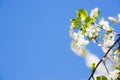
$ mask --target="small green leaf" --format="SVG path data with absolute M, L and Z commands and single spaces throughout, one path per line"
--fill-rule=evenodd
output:
M 76 21 L 81 23 L 81 19 L 80 18 L 76 18 Z
M 91 17 L 87 17 L 85 20 L 85 23 L 89 23 L 93 22 L 93 19 Z
M 99 9 L 98 11 L 98 17 L 99 17 L 101 12 L 100 11 Z
M 85 28 L 86 28 L 90 27 L 90 23 L 86 23 L 84 24 Z
M 69 20 L 71 21 L 72 24 L 73 22 L 74 28 L 79 28 L 81 23 L 81 22 L 80 18 L 76 18 L 78 19 L 73 19 Z
M 95 67 L 95 63 L 92 63 L 90 66 L 90 68 L 94 69 Z
M 97 75 L 96 80 L 108 80 L 107 77 L 103 76 L 98 76 Z
M 88 13 L 86 9 L 81 9 L 76 12 L 77 13 L 77 17 L 81 17 L 85 18 L 88 17 Z

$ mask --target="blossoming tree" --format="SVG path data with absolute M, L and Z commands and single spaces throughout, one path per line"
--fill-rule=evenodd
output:
M 114 31 L 114 27 L 110 25 L 110 24 L 106 19 L 102 18 L 100 18 L 100 9 L 96 8 L 92 10 L 91 11 L 90 15 L 88 15 L 88 13 L 86 9 L 81 9 L 76 12 L 76 18 L 72 19 L 71 18 L 70 32 L 69 30 L 70 36 L 73 39 L 71 43 L 71 48 L 75 54 L 80 55 L 78 56 L 83 56 L 86 60 L 87 66 L 91 68 L 92 71 L 90 76 L 89 76 L 88 80 L 120 80 L 120 34 Z M 104 53 L 103 57 L 100 60 L 98 57 L 91 53 L 90 52 L 87 48 L 87 45 L 92 42 L 100 46 Z M 113 22 L 112 23 L 118 24 L 120 21 L 120 15 L 119 13 L 117 17 L 108 17 L 109 20 Z

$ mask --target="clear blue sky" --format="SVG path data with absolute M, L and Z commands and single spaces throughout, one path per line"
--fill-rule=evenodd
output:
M 0 80 L 87 80 L 88 76 L 89 76 L 90 70 L 85 66 L 85 62 L 83 58 L 77 56 L 72 52 L 70 48 L 70 44 L 71 40 L 69 36 L 69 29 L 70 21 L 69 23 L 70 18 L 74 18 L 76 10 L 83 8 L 86 8 L 90 13 L 90 10 L 96 7 L 100 8 L 102 11 L 102 16 L 106 17 L 110 15 L 114 16 L 120 13 L 120 1 L 118 0 L 0 0 Z M 99 49 L 96 53 L 100 53 Z M 93 51 L 97 48 L 93 48 L 95 49 L 90 51 Z M 99 55 L 101 54 L 96 54 Z

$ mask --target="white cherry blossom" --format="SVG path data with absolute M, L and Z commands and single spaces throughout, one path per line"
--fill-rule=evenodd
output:
M 118 20 L 120 23 L 120 14 L 118 14 Z
M 92 37 L 94 32 L 96 32 L 94 31 L 96 30 L 91 27 L 87 28 L 86 27 L 86 31 L 85 35 L 90 37 L 91 38 Z
M 100 31 L 100 27 L 99 27 L 95 25 L 91 25 L 90 27 L 86 28 L 85 36 L 88 36 L 90 38 L 98 36 Z
M 98 16 L 98 12 L 99 10 L 100 9 L 96 8 L 92 10 L 90 14 L 90 17 L 95 18 Z
M 117 18 L 113 17 L 108 17 L 108 19 L 115 23 L 118 23 L 119 22 Z
M 101 25 L 104 30 L 108 30 L 110 26 L 109 27 L 109 22 L 107 20 L 106 22 L 104 18 L 102 18 L 99 23 L 100 27 Z
M 74 53 L 79 56 L 85 56 L 87 54 L 86 47 L 82 45 L 79 45 L 79 43 L 75 41 L 74 40 L 71 44 L 71 48 Z
M 109 75 L 113 80 L 117 80 L 115 79 L 117 78 L 119 74 L 118 74 L 120 71 L 119 70 L 115 70 L 109 73 L 111 74 Z

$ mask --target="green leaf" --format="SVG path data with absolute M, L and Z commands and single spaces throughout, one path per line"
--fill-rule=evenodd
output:
M 96 80 L 108 80 L 107 77 L 103 76 L 98 76 L 97 75 Z
M 81 24 L 81 18 L 76 18 L 76 22 L 80 22 Z
M 90 17 L 88 17 L 85 19 L 85 23 L 93 23 L 97 20 Z
M 94 20 L 90 17 L 87 17 L 85 20 L 85 23 L 90 23 Z
M 73 22 L 74 28 L 79 28 L 80 26 L 81 21 L 80 18 L 76 18 L 78 19 L 73 19 L 69 20 L 71 21 L 72 24 Z
M 86 9 L 81 9 L 76 12 L 77 13 L 77 17 L 81 17 L 85 18 L 88 17 L 88 13 Z
M 98 17 L 99 17 L 101 12 L 100 11 L 99 9 L 98 11 Z
M 94 69 L 95 67 L 95 63 L 92 63 L 90 66 L 90 68 Z
M 90 23 L 86 23 L 84 24 L 85 28 L 86 28 L 90 27 Z

